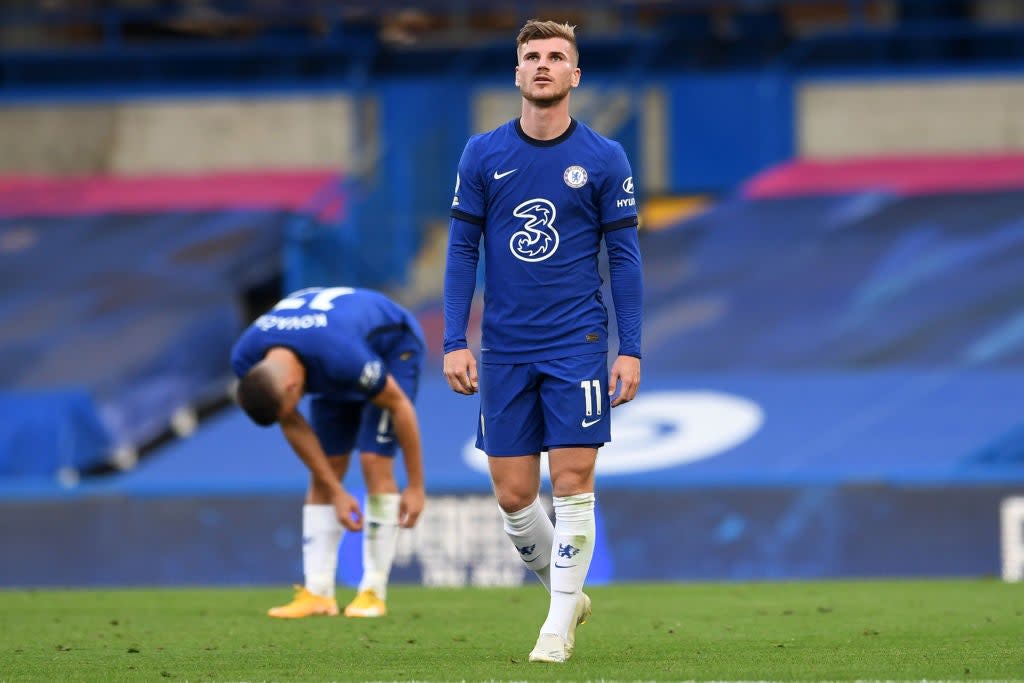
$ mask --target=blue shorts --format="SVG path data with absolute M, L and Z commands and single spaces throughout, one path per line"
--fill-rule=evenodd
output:
M 315 397 L 311 402 L 311 424 L 327 456 L 338 456 L 350 453 L 354 447 L 363 453 L 373 453 L 394 457 L 397 446 L 391 414 L 368 401 L 339 401 Z M 412 402 L 416 398 L 425 349 L 417 341 L 400 348 L 392 356 L 383 358 L 386 368 Z M 416 338 L 410 336 L 411 343 Z
M 610 440 L 610 414 L 607 387 L 608 378 L 607 353 L 599 353 L 520 364 L 497 364 L 481 363 L 479 371 L 480 387 L 480 418 L 478 424 L 476 446 L 490 456 L 507 456 L 531 454 L 558 447 L 579 446 L 599 447 Z

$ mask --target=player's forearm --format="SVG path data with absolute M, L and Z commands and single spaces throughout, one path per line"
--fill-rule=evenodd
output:
M 424 490 L 425 486 L 422 463 L 422 456 L 420 451 L 412 451 L 416 455 L 410 456 L 403 447 L 403 461 L 405 464 L 407 483 L 407 488 L 414 488 Z
M 397 438 L 403 452 L 403 462 L 405 466 L 408 487 L 424 489 L 424 479 L 422 461 L 422 448 L 418 422 L 411 402 L 405 401 L 393 414 L 394 425 Z
M 319 440 L 306 420 L 299 415 L 281 420 L 281 427 L 284 435 L 296 454 L 305 465 L 315 479 L 327 490 L 333 494 L 342 490 L 341 484 L 335 475 L 320 444 Z

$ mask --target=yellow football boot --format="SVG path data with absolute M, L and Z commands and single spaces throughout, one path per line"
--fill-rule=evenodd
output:
M 295 585 L 296 592 L 294 599 L 286 605 L 273 607 L 268 610 L 268 615 L 277 618 L 301 618 L 320 615 L 335 616 L 339 615 L 339 609 L 335 599 L 316 595 L 308 591 L 304 586 Z
M 387 614 L 386 603 L 378 596 L 374 590 L 368 589 L 358 593 L 352 602 L 346 606 L 344 613 L 346 617 L 382 617 Z

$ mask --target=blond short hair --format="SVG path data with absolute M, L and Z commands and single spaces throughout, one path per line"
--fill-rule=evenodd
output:
M 552 21 L 546 21 L 531 19 L 524 24 L 517 37 L 516 47 L 518 56 L 519 49 L 528 42 L 536 39 L 559 38 L 565 39 L 571 45 L 576 63 L 579 63 L 579 53 L 576 38 L 574 25 Z

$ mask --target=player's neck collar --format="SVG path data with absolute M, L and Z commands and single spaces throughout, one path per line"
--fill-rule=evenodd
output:
M 534 146 L 543 147 L 549 147 L 559 144 L 569 138 L 573 133 L 577 126 L 577 122 L 575 118 L 570 117 L 570 124 L 564 132 L 555 138 L 548 140 L 539 140 L 531 137 L 523 130 L 521 122 L 521 117 L 515 119 L 514 123 L 516 132 L 523 141 Z

